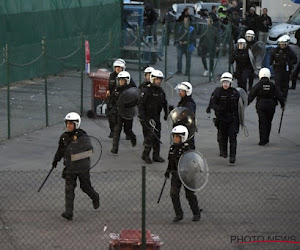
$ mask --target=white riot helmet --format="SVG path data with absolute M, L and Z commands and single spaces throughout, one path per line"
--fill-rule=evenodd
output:
M 239 40 L 238 38 L 237 44 L 237 48 L 240 49 L 245 49 L 247 45 L 247 43 L 245 39 L 241 38 Z
M 223 81 L 227 81 L 231 83 L 233 82 L 233 77 L 231 73 L 227 72 L 226 72 L 222 74 L 220 80 L 221 85 Z
M 71 112 L 67 114 L 64 119 L 65 123 L 68 121 L 70 121 L 74 123 L 75 125 L 75 129 L 78 129 L 79 128 L 81 123 L 81 119 L 80 115 L 75 112 Z
M 259 75 L 259 79 L 263 79 L 261 78 L 266 77 L 270 80 L 271 74 L 270 70 L 267 68 L 262 68 L 261 70 L 260 68 Z
M 188 130 L 185 126 L 181 125 L 177 125 L 179 126 L 175 126 L 172 130 L 172 135 L 176 134 L 181 136 L 181 141 L 182 143 L 186 142 L 186 141 L 188 138 Z
M 124 71 L 126 68 L 126 64 L 124 60 L 122 59 L 118 59 L 114 61 L 113 65 L 114 69 L 116 67 L 121 67 Z
M 191 83 L 187 82 L 182 82 L 178 84 L 175 88 L 175 90 L 180 91 L 178 90 L 182 90 L 186 91 L 186 96 L 188 96 L 192 95 L 192 87 Z
M 284 36 L 286 35 L 282 36 L 277 40 L 278 44 L 279 45 L 284 44 L 286 48 L 287 44 L 288 46 L 288 41 L 286 36 Z
M 149 73 L 151 74 L 155 69 L 153 67 L 147 67 L 144 71 L 144 75 L 147 75 L 145 74 Z
M 126 84 L 129 85 L 130 81 L 130 76 L 129 72 L 125 71 L 120 72 L 117 76 L 117 82 L 118 86 L 120 86 L 119 81 L 119 79 L 124 79 L 126 80 Z
M 290 42 L 290 36 L 286 34 L 281 37 L 284 37 L 286 39 L 287 43 L 288 46 Z M 279 37 L 278 41 L 280 39 Z
M 153 85 L 154 83 L 154 79 L 159 78 L 164 79 L 164 77 L 163 73 L 159 70 L 156 70 L 152 71 L 152 72 L 150 76 L 150 81 Z
M 249 42 L 253 41 L 255 38 L 255 34 L 253 30 L 247 30 L 245 34 L 245 39 Z

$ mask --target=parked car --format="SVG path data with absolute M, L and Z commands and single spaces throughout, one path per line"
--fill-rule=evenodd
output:
M 219 7 L 220 5 L 220 3 L 216 2 L 205 2 L 205 3 L 201 1 L 194 4 L 194 6 L 195 10 L 197 14 L 201 14 L 199 12 L 202 10 L 206 9 L 209 12 L 211 12 L 212 8 L 212 6 L 216 6 Z
M 189 14 L 194 17 L 197 18 L 198 16 L 196 14 L 195 7 L 194 9 L 194 4 L 190 3 L 176 4 L 176 3 L 172 5 L 172 7 L 175 13 L 176 19 L 177 20 L 180 16 L 185 8 L 188 7 L 189 9 Z
M 272 45 L 276 45 L 277 43 L 278 38 L 282 36 L 283 35 L 288 34 L 290 37 L 290 42 L 294 44 L 298 41 L 296 40 L 295 36 L 295 33 L 300 27 L 300 8 L 298 8 L 296 12 L 292 15 L 286 23 L 282 23 L 275 26 L 269 31 L 269 35 L 266 42 Z

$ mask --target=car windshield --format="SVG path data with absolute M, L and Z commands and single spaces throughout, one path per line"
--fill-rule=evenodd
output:
M 181 14 L 186 7 L 190 8 L 189 9 L 189 13 L 190 15 L 194 15 L 194 7 L 193 6 L 179 5 L 177 7 L 177 13 L 180 14 Z
M 288 21 L 287 23 L 291 24 L 295 24 L 300 25 L 300 8 L 298 8 L 298 9 L 291 17 Z

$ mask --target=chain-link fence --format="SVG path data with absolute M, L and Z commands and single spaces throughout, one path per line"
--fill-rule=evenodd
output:
M 300 202 L 298 198 L 300 176 L 299 172 L 210 172 L 208 182 L 204 189 L 196 193 L 202 213 L 200 222 L 192 222 L 192 214 L 182 188 L 181 192 L 181 201 L 184 214 L 184 219 L 178 223 L 172 223 L 174 213 L 170 196 L 170 181 L 168 180 L 159 205 L 157 202 L 164 179 L 164 172 L 151 170 L 147 170 L 145 176 L 146 191 L 142 193 L 142 171 L 121 171 L 91 172 L 92 185 L 100 195 L 100 207 L 96 211 L 92 207 L 92 201 L 77 186 L 75 199 L 74 216 L 73 221 L 68 221 L 61 217 L 64 207 L 64 181 L 59 170 L 54 170 L 40 193 L 36 192 L 47 173 L 43 172 L 1 172 L 0 179 L 0 239 L 0 249 L 108 249 L 109 245 L 110 233 L 119 233 L 125 229 L 142 230 L 142 219 L 145 218 L 146 229 L 159 236 L 163 243 L 162 249 L 299 249 L 300 233 Z M 142 197 L 145 197 L 146 205 L 145 210 L 142 209 Z

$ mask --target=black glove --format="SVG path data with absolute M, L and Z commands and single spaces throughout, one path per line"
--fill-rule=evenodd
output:
M 166 179 L 167 177 L 167 180 L 170 176 L 170 172 L 167 170 L 164 175 Z
M 57 162 L 55 161 L 52 162 L 52 167 L 55 168 L 57 167 Z
M 173 105 L 169 105 L 169 112 L 171 112 L 174 108 L 174 106 Z
M 206 113 L 210 114 L 211 113 L 211 109 L 212 108 L 208 107 L 207 106 Z
M 165 122 L 166 121 L 168 117 L 168 114 L 165 114 L 164 117 Z

